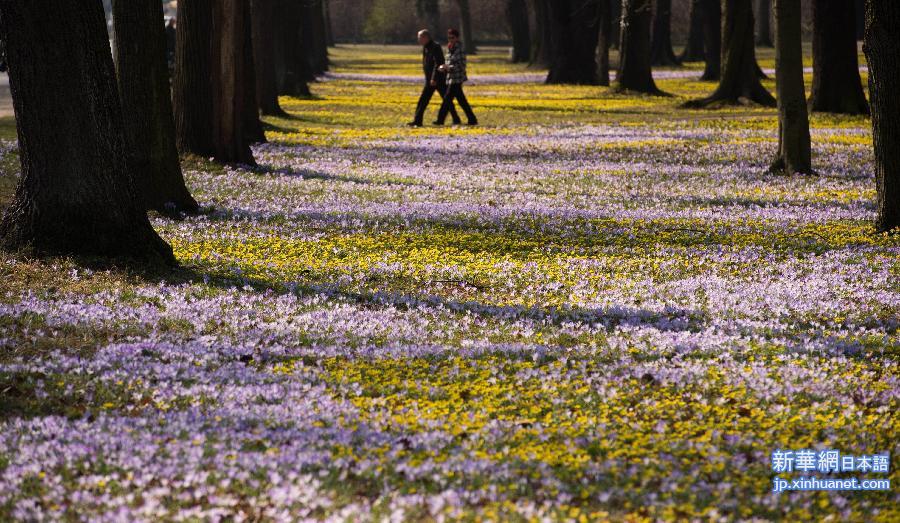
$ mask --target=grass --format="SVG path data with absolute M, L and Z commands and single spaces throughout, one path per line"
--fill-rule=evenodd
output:
M 777 128 L 777 115 L 774 109 L 755 107 L 737 107 L 714 111 L 703 110 L 691 111 L 678 109 L 685 101 L 706 96 L 715 88 L 715 83 L 689 79 L 661 79 L 656 82 L 662 90 L 674 96 L 666 98 L 617 93 L 608 88 L 585 86 L 548 86 L 535 84 L 509 85 L 474 85 L 467 87 L 467 92 L 483 122 L 483 127 L 468 133 L 499 133 L 522 132 L 518 127 L 538 125 L 559 125 L 592 124 L 641 125 L 652 120 L 660 125 L 676 128 L 694 127 L 723 129 Z M 291 118 L 266 118 L 271 138 L 276 141 L 302 144 L 335 145 L 379 138 L 454 134 L 454 130 L 404 129 L 400 124 L 410 119 L 410 108 L 414 107 L 420 88 L 415 84 L 363 81 L 323 82 L 315 86 L 315 97 L 308 99 L 282 98 L 282 106 L 291 114 Z M 416 76 L 419 72 L 416 47 L 339 46 L 332 53 L 333 71 Z M 541 72 L 505 62 L 505 49 L 485 47 L 470 63 L 470 75 L 518 74 Z M 815 114 L 811 118 L 811 128 L 865 127 L 865 118 Z M 759 50 L 761 67 L 774 67 L 774 56 L 772 50 Z M 770 91 L 774 91 L 774 77 L 762 81 Z M 806 86 L 811 86 L 811 74 L 806 74 Z M 696 70 L 697 64 L 688 64 L 687 69 Z
M 899 516 L 894 492 L 771 492 L 770 453 L 776 448 L 833 448 L 854 454 L 897 453 L 898 297 L 900 237 L 874 233 L 871 123 L 865 118 L 815 114 L 811 119 L 817 177 L 771 176 L 763 170 L 776 145 L 777 118 L 774 110 L 750 105 L 698 112 L 678 108 L 683 101 L 710 93 L 715 85 L 688 78 L 659 79 L 666 98 L 617 93 L 602 87 L 477 82 L 478 75 L 534 75 L 534 70 L 504 62 L 504 49 L 485 47 L 470 63 L 473 84 L 465 88 L 483 125 L 476 128 L 407 128 L 420 88 L 414 83 L 333 78 L 313 84 L 313 98 L 280 98 L 287 117 L 265 119 L 268 144 L 255 147 L 258 169 L 217 165 L 198 157 L 182 159 L 188 185 L 208 213 L 176 222 L 152 215 L 152 224 L 172 246 L 182 266 L 172 272 L 140 271 L 93 259 L 0 257 L 0 519 L 61 519 L 123 514 L 140 519 L 400 517 L 410 520 L 657 520 L 714 519 L 893 521 Z M 334 73 L 416 76 L 419 68 L 417 47 L 339 46 L 331 51 Z M 17 175 L 15 151 L 0 158 L 0 209 L 9 201 Z M 13 139 L 12 120 L 0 120 L 0 139 Z M 762 67 L 773 65 L 772 51 L 759 50 Z
M 17 176 L 20 168 L 18 154 L 14 147 L 12 150 L 4 150 L 0 158 L 0 209 L 6 208 L 6 202 L 10 201 L 14 192 L 17 181 Z M 16 140 L 16 130 L 15 119 L 11 117 L 0 118 L 0 140 Z

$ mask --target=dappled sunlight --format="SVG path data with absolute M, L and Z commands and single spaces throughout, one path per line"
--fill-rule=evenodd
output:
M 420 88 L 410 83 L 340 77 L 355 74 L 410 76 L 421 74 L 417 47 L 339 46 L 332 50 L 333 75 L 311 85 L 312 98 L 281 97 L 286 116 L 264 118 L 267 143 L 253 146 L 258 166 L 214 165 L 201 158 L 184 164 L 187 184 L 205 212 L 176 222 L 153 214 L 152 224 L 171 245 L 182 268 L 164 275 L 82 265 L 81 260 L 0 257 L 0 518 L 218 519 L 243 506 L 257 519 L 416 520 L 541 520 L 824 519 L 896 521 L 900 514 L 894 492 L 772 492 L 770 454 L 776 448 L 834 448 L 850 454 L 898 453 L 900 394 L 900 236 L 876 233 L 871 123 L 862 117 L 813 115 L 811 122 L 816 176 L 775 176 L 766 171 L 778 145 L 775 110 L 744 105 L 715 111 L 680 109 L 682 102 L 708 94 L 715 85 L 697 80 L 699 64 L 661 74 L 657 84 L 673 98 L 622 95 L 604 87 L 544 85 L 507 79 L 540 71 L 506 63 L 505 49 L 485 46 L 470 62 L 470 76 L 491 77 L 466 88 L 481 126 L 407 128 Z M 762 50 L 761 66 L 772 67 L 774 56 Z M 15 143 L 8 139 L 1 150 L 5 162 Z

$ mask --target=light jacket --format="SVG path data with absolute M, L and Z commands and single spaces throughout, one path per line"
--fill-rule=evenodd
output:
M 447 84 L 460 84 L 468 80 L 466 73 L 466 57 L 461 44 L 457 42 L 456 46 L 448 47 L 447 63 L 448 75 Z

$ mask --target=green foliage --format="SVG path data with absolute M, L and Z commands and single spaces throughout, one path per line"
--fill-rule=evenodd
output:
M 373 4 L 367 18 L 364 29 L 365 37 L 371 41 L 380 42 L 392 42 L 413 41 L 416 33 L 416 25 L 415 10 L 411 9 L 407 0 L 376 0 Z

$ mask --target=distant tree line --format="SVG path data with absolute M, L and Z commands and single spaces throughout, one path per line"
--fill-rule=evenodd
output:
M 442 32 L 448 27 L 458 27 L 462 25 L 457 0 L 330 0 L 335 41 L 339 43 L 409 43 L 416 30 L 426 27 Z M 514 28 L 508 22 L 508 0 L 469 0 L 472 17 L 475 22 L 473 29 L 475 41 L 493 43 L 503 43 L 512 41 Z M 694 0 L 671 0 L 671 33 L 673 42 L 682 46 L 687 40 L 691 23 L 691 5 Z M 812 32 L 811 28 L 812 12 L 810 3 L 803 0 L 801 4 L 802 12 L 802 27 L 804 39 L 810 39 Z M 772 18 L 770 6 L 771 0 L 754 0 L 757 5 Z M 761 45 L 773 46 L 771 30 L 761 37 Z M 534 0 L 522 0 L 534 12 Z M 532 32 L 536 29 L 533 14 L 530 22 Z

